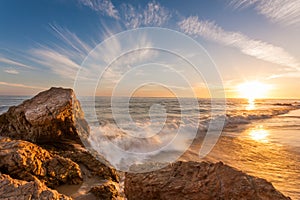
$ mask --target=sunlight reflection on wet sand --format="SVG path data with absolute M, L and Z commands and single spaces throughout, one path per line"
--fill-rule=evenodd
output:
M 255 125 L 253 124 L 246 127 L 242 133 L 233 137 L 231 133 L 223 133 L 217 144 L 204 160 L 215 162 L 222 161 L 227 164 L 243 171 L 251 175 L 266 179 L 272 183 L 274 187 L 286 195 L 291 197 L 293 199 L 299 199 L 300 195 L 300 189 L 298 185 L 300 178 L 300 147 L 287 145 L 273 142 L 272 134 L 275 131 L 267 126 L 262 125 Z M 202 139 L 200 137 L 194 141 L 194 142 L 190 149 L 182 156 L 181 160 L 203 160 L 199 158 L 198 154 Z
M 269 181 L 280 191 L 294 199 L 300 196 L 300 190 L 296 189 L 300 180 L 300 165 L 299 167 L 300 159 L 299 150 L 281 145 L 267 142 L 268 132 L 263 129 L 258 129 L 252 136 L 248 135 L 248 139 L 244 138 L 221 137 L 216 146 L 206 159 L 214 162 L 220 160 L 229 165 L 255 176 L 263 178 Z
M 264 129 L 265 128 L 261 125 L 259 126 L 249 130 L 249 132 L 247 133 L 251 139 L 256 141 L 259 142 L 267 143 L 268 141 L 269 131 Z

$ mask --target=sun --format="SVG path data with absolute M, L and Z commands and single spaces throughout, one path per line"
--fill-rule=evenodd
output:
M 249 82 L 245 82 L 237 86 L 237 90 L 240 98 L 244 98 L 248 99 L 249 102 L 253 101 L 256 99 L 262 98 L 266 98 L 268 93 L 270 89 L 270 86 L 261 82 L 257 81 L 251 81 Z

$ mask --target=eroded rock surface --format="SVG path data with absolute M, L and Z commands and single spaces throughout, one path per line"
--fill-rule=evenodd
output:
M 273 187 L 272 184 L 263 179 L 248 175 L 229 166 L 225 165 L 221 162 L 215 164 L 206 162 L 177 162 L 169 166 L 160 170 L 152 172 L 139 174 L 134 174 L 126 173 L 125 184 L 125 194 L 129 200 L 138 200 L 145 199 L 149 200 L 154 199 L 170 199 L 174 200 L 189 199 L 204 199 L 208 200 L 219 199 L 226 199 L 237 200 L 242 199 L 271 200 L 281 200 L 290 199 L 282 194 Z
M 74 162 L 70 159 L 66 158 L 56 155 L 52 155 L 46 150 L 36 145 L 26 141 L 18 140 L 13 140 L 9 138 L 0 138 L 0 168 L 1 172 L 7 173 L 13 177 L 24 180 L 29 181 L 35 180 L 37 178 L 46 184 L 47 186 L 52 187 L 62 184 L 66 183 L 71 184 L 79 184 L 82 180 L 81 172 L 79 166 Z
M 110 181 L 107 182 L 101 185 L 92 187 L 90 191 L 92 193 L 97 197 L 100 199 L 105 200 L 114 200 L 118 199 L 119 195 L 116 184 L 114 182 Z
M 76 163 L 84 165 L 91 173 L 93 176 L 97 176 L 103 179 L 110 180 L 117 182 L 119 182 L 119 175 L 115 169 L 110 166 L 103 164 L 108 162 L 103 158 L 96 158 L 97 155 L 93 156 L 91 153 L 81 146 L 77 144 L 69 143 L 64 143 L 63 145 L 59 145 L 55 148 L 52 148 L 55 153 L 67 158 L 69 158 Z M 102 162 L 100 161 L 98 160 L 102 160 Z
M 30 200 L 28 199 L 37 200 L 69 200 L 73 199 L 69 197 L 61 194 L 54 190 L 50 189 L 37 179 L 33 179 L 35 180 L 29 182 L 15 179 L 11 178 L 9 175 L 3 174 L 0 171 L 0 199 L 3 200 Z
M 69 158 L 73 161 L 80 165 L 83 178 L 83 182 L 81 185 L 81 187 L 71 192 L 65 193 L 72 197 L 76 200 L 85 200 L 108 199 L 123 199 L 123 193 L 119 193 L 119 173 L 113 168 L 104 164 L 108 161 L 101 162 L 97 159 L 88 151 L 79 144 L 73 143 L 70 141 L 63 141 L 59 143 L 48 145 L 43 145 L 43 147 L 49 150 L 52 154 L 58 155 Z M 63 193 L 64 193 L 64 190 L 69 187 L 67 185 L 63 185 L 57 189 Z
M 79 101 L 76 98 L 72 89 L 53 88 L 40 93 L 31 99 L 25 101 L 19 105 L 10 107 L 7 112 L 0 116 L 0 136 L 7 136 L 16 139 L 20 139 L 30 141 L 36 143 L 44 143 L 57 141 L 63 138 L 68 138 L 74 140 L 80 141 L 78 135 L 79 134 L 83 135 L 88 134 L 88 125 L 84 118 L 84 115 L 81 109 Z

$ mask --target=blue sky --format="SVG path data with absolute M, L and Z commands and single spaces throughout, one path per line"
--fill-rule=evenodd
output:
M 184 1 L 176 0 L 148 1 L 134 0 L 130 1 L 112 0 L 29 0 L 25 1 L 13 0 L 2 0 L 0 4 L 0 95 L 32 95 L 37 92 L 53 86 L 73 87 L 77 72 L 88 53 L 98 44 L 114 34 L 127 30 L 145 27 L 159 27 L 171 29 L 185 34 L 194 39 L 205 48 L 218 68 L 224 84 L 226 95 L 230 97 L 237 97 L 235 89 L 237 85 L 246 81 L 256 80 L 272 86 L 272 90 L 268 96 L 272 98 L 300 98 L 299 82 L 300 74 L 300 0 L 218 0 L 206 1 L 192 0 Z M 99 95 L 109 95 L 109 92 L 100 92 Z M 202 87 L 195 81 L 193 87 Z M 155 68 L 151 73 L 155 74 Z

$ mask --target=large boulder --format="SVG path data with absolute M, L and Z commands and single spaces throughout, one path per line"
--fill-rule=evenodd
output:
M 31 99 L 24 101 L 21 105 L 10 107 L 8 111 L 0 116 L 0 136 L 7 136 L 16 139 L 20 139 L 30 141 L 36 143 L 45 143 L 54 142 L 63 138 L 65 138 L 80 141 L 78 136 L 79 134 L 84 135 L 88 134 L 89 128 L 87 123 L 84 118 L 84 115 L 81 109 L 79 101 L 76 98 L 72 89 L 52 88 L 48 90 L 40 93 Z
M 37 178 L 43 182 L 49 187 L 54 187 L 58 185 L 66 183 L 71 184 L 78 184 L 82 182 L 82 177 L 80 169 L 78 164 L 72 161 L 71 159 L 62 157 L 57 155 L 52 155 L 46 150 L 36 145 L 26 141 L 18 140 L 13 140 L 9 138 L 0 138 L 0 171 L 8 174 L 14 178 L 30 181 L 34 180 Z
M 89 148 L 87 138 L 89 133 L 89 129 L 79 102 L 76 98 L 73 90 L 60 88 L 51 88 L 26 101 L 19 105 L 11 107 L 8 111 L 0 116 L 0 173 L 4 174 L 3 182 L 0 186 L 0 199 L 67 199 L 54 190 L 50 192 L 49 188 L 56 189 L 62 193 L 77 199 L 97 199 L 95 195 L 107 198 L 115 198 L 119 195 L 118 190 L 119 174 L 101 155 L 94 156 L 92 151 Z M 78 184 L 76 187 L 72 184 Z
M 54 190 L 50 189 L 37 179 L 34 180 L 29 182 L 15 179 L 12 178 L 8 175 L 0 173 L 0 199 L 7 200 L 30 200 L 28 199 L 37 200 L 71 200 L 72 198 L 66 196 L 61 194 Z
M 177 162 L 157 171 L 139 174 L 130 173 L 126 173 L 125 184 L 125 191 L 126 197 L 130 200 L 136 200 L 145 199 L 149 200 L 154 199 L 170 199 L 174 200 L 189 199 L 204 199 L 208 200 L 219 199 L 230 199 L 234 200 L 243 199 L 269 200 L 290 199 L 282 194 L 273 187 L 272 184 L 263 179 L 248 175 L 229 166 L 225 165 L 221 162 L 215 164 L 206 162 Z

